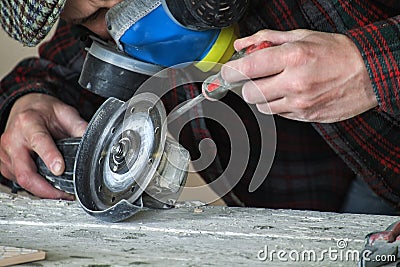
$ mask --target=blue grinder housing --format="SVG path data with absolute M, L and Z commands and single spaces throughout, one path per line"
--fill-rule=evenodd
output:
M 155 9 L 132 25 L 121 37 L 120 42 L 123 46 L 124 51 L 129 55 L 140 60 L 151 63 L 163 66 L 168 67 L 187 62 L 199 61 L 205 57 L 212 47 L 219 36 L 220 30 L 216 29 L 201 31 L 196 31 L 185 28 L 179 25 L 170 18 L 164 10 L 162 4 Z

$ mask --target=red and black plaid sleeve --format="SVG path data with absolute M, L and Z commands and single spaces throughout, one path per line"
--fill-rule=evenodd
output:
M 338 155 L 352 168 L 354 172 L 361 176 L 375 192 L 389 203 L 398 208 L 400 207 L 400 119 L 399 115 L 400 99 L 399 95 L 400 89 L 400 4 L 396 1 L 346 1 L 342 0 L 332 1 L 320 0 L 318 1 L 304 1 L 313 3 L 314 10 L 320 10 L 319 16 L 308 16 L 314 20 L 324 21 L 331 26 L 330 31 L 343 33 L 350 37 L 358 47 L 363 58 L 379 104 L 378 108 L 371 110 L 353 118 L 342 122 L 331 124 L 314 124 L 314 126 Z
M 376 109 L 364 113 L 352 119 L 329 125 L 315 125 L 320 132 L 332 147 L 356 173 L 360 174 L 372 189 L 385 200 L 398 208 L 400 204 L 400 123 L 399 111 L 400 105 L 400 5 L 397 1 L 346 1 L 338 0 L 336 6 L 337 11 L 340 15 L 347 29 L 346 33 L 358 47 L 366 65 L 379 105 Z
M 377 0 L 373 1 L 315 0 L 289 1 L 285 0 L 269 1 L 253 0 L 248 16 L 242 21 L 242 34 L 247 35 L 264 28 L 280 30 L 289 30 L 301 28 L 346 34 L 356 43 L 363 57 L 379 102 L 379 107 L 343 122 L 330 124 L 312 124 L 332 150 L 356 174 L 363 178 L 376 193 L 389 203 L 398 208 L 400 204 L 400 119 L 398 115 L 399 101 L 399 49 L 400 45 L 399 26 L 400 2 Z M 310 155 L 298 153 L 306 146 L 312 147 L 316 140 L 312 140 L 312 134 L 303 135 L 302 146 L 288 148 L 285 144 L 296 138 L 296 134 L 290 135 L 282 133 L 278 130 L 277 159 L 283 158 L 290 154 L 294 156 L 289 168 L 283 169 L 282 160 L 275 160 L 267 185 L 270 193 L 266 189 L 264 199 L 271 202 L 263 205 L 276 206 L 299 207 L 308 200 L 305 206 L 331 209 L 329 202 L 339 204 L 340 192 L 347 191 L 346 182 L 339 168 L 346 169 L 339 163 L 337 168 L 329 167 L 329 162 L 307 165 L 310 161 L 303 159 Z M 303 179 L 307 173 L 295 162 L 301 162 L 312 170 L 323 169 L 331 171 L 320 176 L 316 175 Z M 302 186 L 313 181 L 320 184 L 312 190 Z M 295 134 L 299 129 L 294 123 L 290 128 Z M 315 149 L 315 153 L 325 154 L 320 144 L 320 151 Z M 288 150 L 280 156 L 283 146 Z M 290 169 L 297 170 L 290 175 Z M 271 199 L 275 192 L 280 192 Z M 280 172 L 280 177 L 274 174 Z M 334 157 L 329 160 L 337 161 Z M 332 192 L 338 192 L 337 196 Z
M 84 47 L 82 46 L 79 37 L 85 33 L 79 29 L 71 25 L 67 24 L 61 20 L 53 38 L 39 47 L 39 58 L 29 58 L 22 61 L 1 81 L 0 88 L 0 128 L 3 132 L 11 108 L 16 99 L 26 94 L 35 92 L 47 94 L 55 96 L 72 106 L 79 107 L 82 116 L 88 119 L 90 114 L 92 114 L 96 106 L 89 103 L 88 101 L 94 101 L 93 96 L 84 97 L 89 93 L 78 86 L 77 82 L 83 62 L 85 54 Z

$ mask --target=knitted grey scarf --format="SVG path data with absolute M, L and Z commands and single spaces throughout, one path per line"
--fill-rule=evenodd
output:
M 27 46 L 34 46 L 43 40 L 57 20 L 64 6 L 66 0 L 1 0 L 0 13 L 0 23 L 2 28 L 13 38 Z

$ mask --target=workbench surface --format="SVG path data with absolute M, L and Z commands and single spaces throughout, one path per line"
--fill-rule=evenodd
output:
M 0 193 L 0 245 L 37 249 L 46 251 L 46 260 L 28 264 L 25 266 L 132 266 L 136 265 L 153 266 L 283 266 L 291 265 L 304 266 L 356 266 L 356 261 L 351 257 L 345 255 L 362 249 L 365 235 L 373 231 L 382 230 L 399 218 L 388 216 L 324 213 L 319 212 L 246 208 L 231 208 L 219 206 L 194 207 L 187 203 L 178 208 L 167 210 L 144 210 L 129 220 L 121 223 L 106 223 L 86 214 L 77 202 L 49 200 L 36 200 L 4 193 Z M 337 250 L 336 257 L 325 252 Z M 310 253 L 315 253 L 315 257 L 309 257 Z M 278 260 L 278 251 L 286 251 L 281 253 Z

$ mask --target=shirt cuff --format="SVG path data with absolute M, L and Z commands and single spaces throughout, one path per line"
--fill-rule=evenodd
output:
M 400 25 L 400 15 L 386 20 L 374 23 L 368 25 L 360 28 L 350 30 L 346 32 L 347 36 L 351 38 L 357 46 L 360 51 L 366 65 L 373 88 L 377 98 L 380 110 L 390 114 L 396 115 L 400 113 Z
M 5 129 L 6 123 L 7 123 L 10 111 L 16 100 L 25 95 L 31 93 L 40 93 L 54 96 L 55 95 L 42 84 L 43 83 L 37 82 L 31 82 L 33 83 L 28 83 L 21 87 L 12 91 L 12 93 L 8 95 L 4 95 L 0 97 L 0 133 L 3 133 Z

